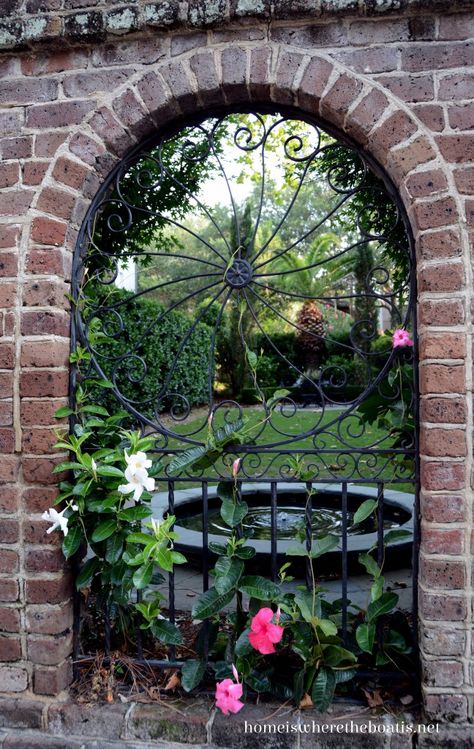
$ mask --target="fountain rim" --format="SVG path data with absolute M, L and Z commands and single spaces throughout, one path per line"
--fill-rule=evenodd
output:
M 411 532 L 411 538 L 400 539 L 390 544 L 390 548 L 405 547 L 413 543 L 414 522 L 413 518 L 415 499 L 415 494 L 395 490 L 384 490 L 384 506 L 389 505 L 402 509 L 410 513 L 410 518 L 399 526 L 399 530 L 405 530 Z M 201 531 L 190 530 L 179 525 L 178 517 L 173 529 L 179 534 L 175 546 L 197 549 L 202 548 L 203 536 Z M 347 536 L 347 553 L 364 552 L 377 545 L 377 532 Z M 201 488 L 195 488 L 176 490 L 174 496 L 175 508 L 202 499 Z M 160 492 L 152 495 L 151 506 L 155 517 L 157 513 L 160 521 L 169 510 L 169 492 Z M 347 484 L 348 495 L 365 497 L 363 499 L 376 499 L 378 495 L 377 488 L 351 484 Z M 270 482 L 266 483 L 244 482 L 241 487 L 242 497 L 259 491 L 270 492 Z M 277 491 L 293 491 L 302 494 L 306 493 L 306 483 L 279 482 Z M 250 539 L 249 543 L 254 547 L 257 554 L 270 555 L 270 540 Z M 325 493 L 342 494 L 342 484 L 327 483 L 317 485 L 318 490 Z M 294 546 L 294 539 L 278 540 L 278 555 L 284 555 L 290 546 Z M 208 534 L 208 543 L 222 544 L 225 540 L 224 535 Z M 217 486 L 208 488 L 208 500 L 211 501 L 218 497 Z M 342 535 L 339 542 L 333 553 L 340 553 L 342 549 Z

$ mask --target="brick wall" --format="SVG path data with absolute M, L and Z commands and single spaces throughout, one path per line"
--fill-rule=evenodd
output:
M 268 100 L 302 107 L 348 133 L 383 165 L 403 196 L 416 240 L 420 347 L 422 543 L 420 565 L 420 636 L 425 704 L 431 715 L 462 721 L 473 713 L 474 681 L 471 562 L 472 494 L 472 377 L 470 244 L 474 219 L 474 173 L 474 13 L 471 2 L 451 3 L 451 13 L 442 2 L 358 0 L 299 0 L 299 12 L 292 3 L 242 3 L 132 3 L 121 11 L 124 27 L 111 23 L 111 6 L 77 0 L 0 0 L 0 78 L 0 293 L 0 516 L 0 693 L 56 694 L 70 679 L 71 575 L 40 516 L 55 497 L 53 412 L 67 400 L 69 311 L 65 297 L 76 236 L 88 205 L 105 175 L 134 143 L 169 119 L 215 104 Z M 166 19 L 150 26 L 150 5 L 168 9 Z

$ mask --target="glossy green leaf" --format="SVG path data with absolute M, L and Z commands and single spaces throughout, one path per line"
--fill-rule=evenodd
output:
M 234 596 L 234 591 L 232 590 L 222 594 L 219 594 L 215 587 L 211 587 L 208 591 L 204 592 L 195 603 L 192 608 L 192 618 L 195 619 L 203 620 L 221 612 L 223 608 L 231 602 Z
M 68 534 L 64 538 L 62 543 L 62 547 L 63 553 L 66 559 L 69 559 L 79 548 L 83 535 L 82 528 L 78 526 L 69 527 Z
M 146 505 L 135 505 L 137 506 L 129 507 L 120 511 L 118 514 L 119 519 L 124 520 L 128 522 L 133 522 L 145 519 L 151 516 L 153 512 L 150 506 Z
M 258 575 L 242 577 L 239 584 L 239 590 L 258 600 L 269 601 L 278 598 L 281 592 L 279 586 L 264 577 Z
M 73 414 L 74 414 L 74 410 L 69 407 L 65 406 L 58 408 L 54 415 L 56 419 L 67 417 Z
M 106 541 L 106 550 L 105 557 L 108 562 L 112 564 L 118 561 L 122 555 L 124 540 L 124 536 L 119 533 L 113 533 Z
M 110 477 L 119 478 L 124 480 L 124 472 L 120 469 L 116 467 L 112 466 L 104 465 L 99 465 L 96 471 L 97 475 L 105 477 Z
M 223 520 L 232 528 L 238 526 L 248 513 L 248 504 L 244 502 L 235 503 L 227 500 L 222 502 L 220 513 Z
M 370 516 L 376 508 L 378 504 L 376 500 L 368 499 L 361 504 L 355 513 L 353 517 L 353 525 L 362 522 Z
M 177 645 L 181 644 L 183 639 L 180 630 L 171 622 L 165 619 L 156 618 L 152 623 L 150 628 L 153 635 L 164 644 Z
M 91 537 L 93 542 L 98 542 L 102 541 L 106 539 L 114 533 L 117 529 L 117 522 L 115 518 L 111 518 L 100 523 L 94 530 Z
M 374 623 L 369 624 L 363 623 L 358 626 L 356 633 L 356 639 L 358 644 L 362 651 L 372 654 L 374 646 L 375 640 L 376 631 L 376 627 Z
M 222 557 L 216 562 L 215 569 L 216 574 L 214 584 L 216 589 L 219 594 L 225 593 L 231 590 L 235 589 L 244 571 L 244 565 L 243 561 L 234 558 L 226 557 Z
M 319 670 L 313 682 L 311 693 L 311 697 L 315 708 L 321 712 L 323 712 L 327 710 L 332 701 L 335 689 L 336 683 L 335 675 L 333 670 L 322 666 Z
M 369 575 L 376 577 L 380 574 L 380 568 L 375 560 L 370 554 L 366 553 L 359 554 L 358 560 L 361 565 L 363 565 Z
M 78 590 L 82 588 L 88 588 L 90 585 L 96 573 L 100 567 L 100 561 L 98 557 L 94 557 L 87 560 L 81 569 L 76 579 L 75 583 Z
M 387 613 L 393 609 L 397 605 L 399 598 L 397 594 L 392 592 L 386 592 L 379 598 L 369 604 L 367 611 L 367 618 L 368 622 L 374 621 L 383 614 Z
M 148 586 L 151 581 L 152 576 L 153 572 L 153 560 L 143 565 L 138 568 L 133 575 L 133 581 L 134 587 L 138 589 L 142 589 Z
M 188 692 L 195 688 L 201 681 L 204 675 L 206 669 L 206 665 L 205 661 L 199 660 L 186 660 L 182 668 L 181 675 L 181 684 L 184 690 Z

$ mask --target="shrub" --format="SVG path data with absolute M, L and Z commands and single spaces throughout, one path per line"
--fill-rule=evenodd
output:
M 200 322 L 179 353 L 179 347 L 192 326 L 192 320 L 182 313 L 174 311 L 169 312 L 153 327 L 153 321 L 158 320 L 164 308 L 152 300 L 137 298 L 130 292 L 120 290 L 114 293 L 113 302 L 127 301 L 117 309 L 122 319 L 122 330 L 118 330 L 115 315 L 105 313 L 96 315 L 102 320 L 109 335 L 99 335 L 94 347 L 98 354 L 97 359 L 107 378 L 114 381 L 119 391 L 139 411 L 151 419 L 156 411 L 161 412 L 173 407 L 178 411 L 185 411 L 185 398 L 191 407 L 208 401 L 209 352 L 211 347 L 211 328 Z M 116 408 L 116 402 L 112 392 L 100 389 L 97 393 L 98 400 L 111 408 Z M 161 390 L 166 385 L 165 392 L 171 394 L 157 400 Z M 116 332 L 111 329 L 115 325 Z

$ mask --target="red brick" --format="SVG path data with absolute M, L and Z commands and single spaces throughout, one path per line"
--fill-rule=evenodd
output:
M 16 253 L 6 252 L 2 252 L 0 255 L 0 277 L 16 277 L 18 270 L 18 256 Z
M 423 584 L 431 588 L 438 589 L 464 589 L 466 582 L 466 573 L 464 563 L 460 562 L 439 560 L 428 559 L 422 556 L 420 560 L 420 576 L 423 581 Z
M 51 486 L 38 488 L 32 487 L 23 491 L 23 503 L 26 512 L 33 513 L 42 513 L 54 505 L 54 503 L 58 494 L 58 488 L 53 486 Z M 44 528 L 41 533 L 44 537 Z
M 448 12 L 442 12 L 439 18 L 439 25 L 438 38 L 442 40 L 453 40 L 455 41 L 472 38 L 474 35 L 474 18 L 468 14 L 463 13 L 451 14 Z
M 439 230 L 429 233 L 420 235 L 418 242 L 419 246 L 419 252 L 422 259 L 429 260 L 440 258 L 453 258 L 462 255 L 462 247 L 461 240 L 458 233 L 453 230 Z
M 15 345 L 12 343 L 0 343 L 0 369 L 12 369 L 14 365 L 15 359 Z M 1 293 L 0 295 L 0 301 L 1 299 Z
M 435 132 L 440 132 L 444 130 L 445 126 L 444 109 L 438 105 L 421 103 L 412 106 L 412 109 L 418 118 L 430 129 Z
M 4 80 L 2 84 L 2 102 L 3 106 L 11 106 L 17 104 L 21 105 L 42 102 L 49 102 L 57 99 L 58 91 L 58 82 L 52 79 L 45 78 L 34 80 L 30 80 L 23 78 Z
M 466 417 L 466 405 L 464 400 L 457 398 L 422 398 L 421 403 L 421 407 L 422 421 L 437 423 L 465 423 Z
M 32 231 L 32 239 L 33 241 L 43 245 L 53 245 L 60 246 L 64 241 L 67 230 L 67 224 L 48 218 L 38 217 L 33 220 Z
M 457 190 L 462 194 L 471 195 L 473 191 L 474 179 L 474 166 L 461 169 L 456 169 L 454 172 L 454 177 L 456 185 Z
M 155 63 L 166 55 L 168 51 L 166 43 L 163 38 L 157 37 L 144 38 L 142 37 L 138 40 L 129 40 L 122 42 L 111 44 L 98 46 L 94 49 L 93 62 L 95 67 L 102 68 L 117 65 L 123 66 L 129 64 L 136 65 L 141 63 L 148 64 Z
M 422 488 L 431 491 L 445 490 L 448 491 L 457 491 L 464 488 L 465 484 L 465 465 L 461 463 L 457 463 L 445 461 L 421 461 L 421 482 Z
M 66 96 L 72 98 L 76 97 L 79 98 L 97 92 L 110 92 L 116 90 L 130 78 L 133 70 L 125 68 L 120 70 L 88 70 L 65 76 L 63 80 L 63 89 Z
M 161 79 L 153 71 L 147 74 L 138 82 L 137 87 L 141 97 L 152 115 L 157 117 L 160 122 L 166 122 L 167 119 L 177 115 L 179 111 L 176 104 L 170 95 Z
M 5 602 L 14 602 L 18 600 L 19 593 L 18 584 L 16 580 L 10 579 L 0 578 L 0 601 Z
M 371 75 L 376 73 L 391 72 L 397 70 L 398 58 L 398 51 L 395 47 L 381 46 L 345 51 L 334 51 L 333 57 L 354 72 Z
M 3 484 L 1 488 L 0 495 L 0 512 L 7 513 L 13 513 L 17 511 L 19 506 L 18 487 L 14 485 L 9 485 Z
M 41 520 L 25 519 L 23 522 L 23 540 L 25 544 L 46 546 L 60 548 L 62 541 L 62 534 L 58 531 L 48 534 L 46 532 L 50 524 L 46 521 Z M 57 487 L 50 486 L 48 487 L 40 487 L 43 489 L 53 489 L 57 491 Z M 45 460 L 40 458 L 35 458 L 36 461 Z M 48 504 L 48 508 L 52 506 Z
M 131 132 L 138 138 L 143 138 L 151 131 L 154 126 L 151 117 L 137 98 L 132 90 L 128 89 L 115 99 L 112 103 L 113 110 L 121 122 Z
M 8 283 L 2 282 L 0 285 L 0 308 L 9 308 L 14 307 L 16 303 L 17 285 L 12 283 Z
M 467 697 L 464 695 L 446 694 L 448 695 L 438 694 L 426 694 L 424 700 L 424 711 L 427 717 L 446 721 L 452 723 L 461 721 L 463 722 L 467 720 Z
M 453 263 L 438 265 L 434 265 L 423 268 L 420 275 L 419 287 L 420 291 L 433 292 L 448 292 L 457 291 L 463 289 L 465 281 L 464 267 L 462 263 L 455 262 Z
M 12 550 L 4 549 L 0 549 L 0 573 L 5 574 L 13 574 L 18 572 L 19 566 L 19 557 L 17 552 Z M 3 519 L 1 524 L 11 522 Z
M 53 177 L 59 182 L 73 188 L 78 189 L 82 186 L 89 171 L 85 166 L 62 155 L 57 161 L 53 171 Z
M 196 77 L 197 81 L 200 99 L 206 105 L 211 105 L 221 102 L 222 98 L 214 55 L 212 52 L 201 52 L 192 56 L 189 60 L 190 67 Z
M 22 457 L 23 475 L 25 482 L 35 484 L 56 484 L 65 478 L 65 473 L 53 474 L 53 468 L 65 459 L 63 458 L 29 457 Z
M 52 309 L 45 310 L 37 309 L 28 309 L 22 311 L 21 322 L 21 333 L 26 336 L 43 335 L 55 335 L 68 337 L 69 331 L 69 316 L 64 310 Z
M 0 426 L 9 426 L 13 424 L 13 405 L 11 401 L 0 401 Z
M 25 551 L 25 570 L 28 572 L 59 572 L 68 568 L 68 565 L 60 548 L 54 548 L 48 547 L 30 549 Z M 57 634 L 65 629 L 64 623 L 56 618 L 58 611 L 53 618 L 52 613 L 49 609 L 47 613 L 49 621 L 43 623 L 42 629 L 35 628 L 29 631 L 40 632 L 47 634 Z
M 426 494 L 422 493 L 420 498 L 421 512 L 422 517 L 428 522 L 441 523 L 463 522 L 465 519 L 465 502 L 463 497 L 459 495 L 446 495 Z
M 66 263 L 66 259 L 62 251 L 54 248 L 45 249 L 33 248 L 28 252 L 26 259 L 26 269 L 29 274 L 53 274 L 61 276 L 65 273 Z
M 413 208 L 419 230 L 439 227 L 451 224 L 456 222 L 458 217 L 456 206 L 452 197 L 444 197 L 446 198 L 421 203 L 416 201 Z
M 333 65 L 329 62 L 323 59 L 313 58 L 310 61 L 305 71 L 298 89 L 298 100 L 303 108 L 312 111 L 318 111 L 319 101 L 327 84 L 333 69 Z
M 27 127 L 41 129 L 66 127 L 79 124 L 83 121 L 85 117 L 95 106 L 95 102 L 91 100 L 71 101 L 62 101 L 57 103 L 31 106 L 27 109 L 27 114 L 26 121 Z
M 72 633 L 64 636 L 55 638 L 51 637 L 46 637 L 30 636 L 27 638 L 28 660 L 34 663 L 45 665 L 54 665 L 61 662 L 72 653 Z
M 35 137 L 35 155 L 41 157 L 49 157 L 53 156 L 69 134 L 66 132 L 48 131 L 38 133 Z
M 9 519 L 3 518 L 0 524 L 0 544 L 6 544 L 17 543 L 19 536 L 19 525 L 18 520 L 13 519 Z
M 463 666 L 461 662 L 441 659 L 435 661 L 425 660 L 423 665 L 424 681 L 428 686 L 443 687 L 458 687 L 462 686 L 464 682 L 463 671 Z
M 24 367 L 44 367 L 67 366 L 69 357 L 69 340 L 56 340 L 23 341 L 21 352 L 21 365 Z
M 346 74 L 342 74 L 335 82 L 329 91 L 322 98 L 320 104 L 320 113 L 325 117 L 339 125 L 343 125 L 348 110 L 362 90 L 362 83 L 352 78 Z
M 4 335 L 7 337 L 11 337 L 15 336 L 17 329 L 15 312 L 11 311 L 5 311 L 2 315 L 3 319 L 3 323 Z
M 66 308 L 70 306 L 70 302 L 66 298 L 69 289 L 67 284 L 61 281 L 37 280 L 29 280 L 24 284 L 22 302 L 24 306 L 30 307 L 41 306 L 49 306 Z
M 465 317 L 464 307 L 462 301 L 457 299 L 445 300 L 422 300 L 419 306 L 419 315 L 420 323 L 425 325 L 448 326 L 463 324 Z
M 31 371 L 22 371 L 20 378 L 20 395 L 30 397 L 42 397 L 51 396 L 55 397 L 67 395 L 68 389 L 68 372 L 64 370 L 35 370 Z
M 15 432 L 13 428 L 4 427 L 0 427 L 0 454 L 11 454 L 15 452 Z
M 279 55 L 278 60 L 278 65 L 276 75 L 276 87 L 278 91 L 278 101 L 289 104 L 294 104 L 296 95 L 294 84 L 294 79 L 302 64 L 305 58 L 303 54 L 292 50 L 282 50 Z
M 36 605 L 28 606 L 26 610 L 26 622 L 27 632 L 37 634 L 58 635 L 71 629 L 72 625 L 72 606 L 70 602 L 62 606 L 46 606 Z
M 380 42 L 384 44 L 391 41 L 407 41 L 410 37 L 410 29 L 408 23 L 408 19 L 393 19 L 385 18 L 382 22 L 378 20 L 369 21 L 365 19 L 360 21 L 354 21 L 350 23 L 349 32 L 349 40 L 357 44 L 365 45 Z M 343 13 L 347 12 L 348 7 L 347 3 L 340 4 L 340 8 Z M 356 5 L 354 2 L 353 6 L 355 9 Z
M 48 429 L 34 428 L 36 429 L 23 430 L 22 445 L 23 451 L 28 454 L 50 454 L 54 452 L 54 446 L 57 441 L 57 438 L 52 429 Z
M 20 639 L 10 636 L 0 636 L 0 662 L 11 662 L 19 660 L 21 657 L 21 644 Z
M 70 660 L 64 660 L 61 664 L 50 667 L 38 665 L 34 667 L 33 686 L 35 694 L 46 695 L 57 695 L 68 687 L 72 681 L 72 665 Z
M 455 73 L 447 75 L 441 78 L 439 84 L 438 99 L 450 102 L 474 98 L 474 73 L 465 71 L 465 73 Z
M 57 73 L 87 66 L 88 58 L 88 50 L 60 50 L 49 53 L 44 53 L 40 56 L 38 55 L 26 56 L 22 58 L 21 63 L 22 73 L 27 76 L 36 76 L 45 73 Z M 57 10 L 60 6 L 58 1 Z
M 0 249 L 16 248 L 18 241 L 20 235 L 21 227 L 17 225 L 4 224 L 0 224 Z
M 14 190 L 3 193 L 0 205 L 0 215 L 9 216 L 20 216 L 26 213 L 33 199 L 34 193 L 23 189 L 18 191 Z
M 469 227 L 470 226 L 474 226 L 474 200 L 466 200 L 465 203 L 465 211 L 466 221 Z
M 66 191 L 48 186 L 42 189 L 38 199 L 37 206 L 38 210 L 51 215 L 68 220 L 71 218 L 72 213 L 75 202 L 75 197 Z
M 422 394 L 433 393 L 461 393 L 465 392 L 465 369 L 463 365 L 456 365 L 434 364 L 423 364 L 420 368 L 420 391 Z
M 256 101 L 269 100 L 271 87 L 270 83 L 271 77 L 272 50 L 267 47 L 250 49 L 249 89 L 252 99 Z M 200 89 L 199 81 L 198 77 L 198 84 Z
M 26 579 L 25 584 L 25 589 L 26 599 L 29 604 L 41 604 L 46 603 L 53 604 L 65 602 L 70 599 L 72 590 L 72 579 L 70 575 L 63 575 L 56 579 L 50 577 L 47 579 Z
M 31 136 L 23 136 L 21 137 L 1 139 L 0 142 L 0 154 L 4 160 L 28 158 L 32 155 L 33 139 Z
M 431 427 L 423 429 L 421 439 L 421 452 L 426 455 L 433 457 L 464 457 L 466 454 L 466 435 L 463 429 L 447 429 Z
M 454 129 L 463 130 L 474 130 L 474 102 L 463 104 L 456 104 L 448 108 L 448 116 L 450 127 Z
M 316 48 L 322 46 L 328 46 L 333 47 L 345 43 L 347 38 L 347 32 L 340 23 L 335 22 L 324 24 L 313 24 L 306 26 L 284 26 L 276 27 L 271 30 L 271 36 L 272 40 L 285 44 L 302 48 Z
M 31 400 L 23 398 L 21 402 L 21 424 L 24 426 L 36 426 L 57 424 L 59 426 L 64 423 L 64 420 L 56 420 L 54 416 L 55 412 L 66 403 L 65 399 Z
M 193 49 L 201 47 L 206 47 L 207 43 L 207 36 L 206 32 L 197 32 L 197 33 L 177 35 L 171 38 L 171 56 L 177 56 L 185 53 Z M 221 43 L 226 40 L 220 37 L 219 32 L 214 32 L 213 38 L 215 43 Z M 253 35 L 249 34 L 252 38 L 246 40 L 248 41 L 252 40 Z M 262 38 L 258 36 L 254 38 Z M 251 29 L 252 33 L 255 30 Z
M 0 608 L 0 631 L 9 632 L 18 632 L 20 628 L 20 619 L 19 610 L 12 608 L 7 608 L 4 606 Z
M 93 117 L 90 122 L 92 128 L 102 139 L 107 146 L 115 153 L 120 156 L 131 144 L 131 139 L 109 109 L 105 107 L 101 107 Z
M 401 69 L 412 72 L 439 70 L 451 68 L 474 66 L 474 49 L 471 44 L 443 44 L 438 42 L 435 44 L 429 45 L 425 44 L 415 45 L 411 45 L 402 50 L 401 57 Z
M 7 162 L 0 165 L 0 188 L 4 188 L 11 187 L 17 183 L 19 179 L 20 173 L 19 168 L 19 164 L 14 162 Z
M 429 169 L 431 170 L 422 171 L 411 174 L 406 181 L 406 188 L 411 197 L 425 197 L 447 189 L 447 182 L 445 174 L 439 169 Z
M 10 372 L 6 373 L 0 373 L 0 398 L 11 398 L 13 394 L 13 377 Z
M 396 176 L 398 182 L 400 181 L 417 167 L 425 164 L 436 158 L 436 154 L 429 141 L 424 135 L 409 144 L 395 149 L 391 151 L 389 159 L 392 174 Z
M 450 554 L 459 555 L 463 553 L 464 545 L 464 531 L 458 528 L 451 530 L 447 530 L 443 528 L 432 528 L 422 524 L 421 531 L 421 538 L 422 550 L 427 554 Z
M 383 157 L 392 147 L 399 144 L 414 134 L 417 130 L 417 126 L 407 114 L 401 111 L 397 111 L 386 119 L 379 127 L 372 132 L 370 140 L 371 149 L 377 154 L 379 154 Z
M 410 75 L 411 74 L 393 75 L 384 74 L 375 77 L 375 80 L 403 101 L 416 103 L 419 102 L 430 102 L 434 100 L 434 83 L 432 74 Z
M 69 145 L 70 151 L 84 162 L 92 166 L 96 164 L 98 157 L 105 153 L 105 149 L 103 145 L 83 133 L 77 133 L 72 138 Z M 61 165 L 61 159 L 66 157 L 61 157 L 53 173 L 53 174 L 57 180 L 56 169 L 60 170 L 60 173 L 64 173 L 64 169 Z M 58 181 L 63 181 L 68 184 L 64 178 Z
M 35 186 L 41 184 L 50 163 L 46 161 L 26 161 L 22 167 L 23 173 L 23 183 L 27 185 L 33 185 Z
M 160 72 L 172 92 L 175 100 L 182 112 L 190 112 L 198 106 L 197 97 L 193 90 L 185 68 L 181 62 L 174 62 L 160 67 Z M 222 84 L 230 102 L 238 95 L 247 98 L 245 80 L 246 66 L 241 64 L 245 54 L 243 50 L 238 48 L 223 51 L 221 60 L 222 66 Z M 232 53 L 230 58 L 228 53 Z
M 474 140 L 471 134 L 460 134 L 456 135 L 439 135 L 436 139 L 443 157 L 449 162 L 454 163 L 465 163 L 474 161 Z

